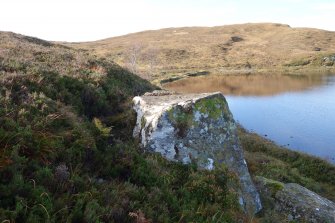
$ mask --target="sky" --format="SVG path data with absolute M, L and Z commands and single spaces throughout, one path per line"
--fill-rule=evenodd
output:
M 263 22 L 270 22 L 288 24 L 293 27 L 310 27 L 335 31 L 335 0 L 329 0 L 204 0 L 79 0 L 2 0 L 0 7 L 0 31 L 10 31 L 41 38 L 46 40 L 75 42 L 82 41 L 91 41 L 140 31 L 172 27 L 195 26 L 218 26 L 231 24 Z

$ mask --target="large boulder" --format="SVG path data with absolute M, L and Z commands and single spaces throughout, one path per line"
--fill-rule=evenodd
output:
M 177 161 L 187 164 L 192 161 L 197 163 L 199 167 L 210 170 L 218 164 L 224 163 L 230 171 L 235 172 L 238 176 L 241 188 L 239 201 L 245 211 L 256 213 L 262 208 L 259 195 L 250 177 L 248 170 L 238 138 L 235 122 L 224 97 L 221 93 L 191 94 L 184 95 L 154 92 L 140 97 L 135 97 L 133 100 L 135 109 L 137 113 L 137 122 L 134 131 L 134 137 L 139 137 L 144 148 L 150 151 L 159 153 L 167 159 L 173 161 Z
M 281 212 L 287 213 L 289 217 L 289 220 L 293 219 L 292 220 L 304 222 L 311 222 L 315 223 L 324 222 L 335 222 L 335 204 L 331 201 L 327 199 L 322 197 L 315 193 L 297 184 L 293 183 L 288 183 L 290 184 L 285 184 L 283 189 L 278 191 L 275 196 L 276 200 L 276 209 Z

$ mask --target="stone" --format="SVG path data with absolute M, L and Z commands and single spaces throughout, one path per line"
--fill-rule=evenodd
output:
M 335 63 L 335 55 L 331 55 L 333 56 L 324 57 L 322 61 L 323 66 L 333 66 Z
M 144 96 L 158 96 L 171 95 L 175 93 L 170 91 L 164 90 L 153 90 L 155 91 L 145 93 Z
M 275 208 L 282 213 L 285 213 L 292 216 L 293 219 L 297 221 L 317 223 L 322 222 L 335 222 L 335 206 L 334 202 L 322 197 L 300 185 L 293 183 L 285 184 L 283 189 L 278 191 L 275 196 L 276 200 Z
M 185 75 L 191 77 L 202 76 L 207 75 L 211 73 L 208 71 L 196 71 L 194 72 L 190 72 Z
M 64 182 L 69 180 L 70 176 L 70 173 L 67 166 L 65 164 L 61 164 L 57 166 L 55 170 L 55 179 L 60 182 Z
M 244 40 L 242 37 L 238 36 L 232 36 L 231 39 L 233 42 L 239 42 Z
M 270 179 L 265 178 L 260 176 L 258 176 L 255 178 L 255 182 L 257 186 L 259 191 L 263 192 L 261 193 L 266 193 L 266 197 L 274 197 L 275 195 L 278 191 L 283 189 L 285 185 L 284 183 Z
M 289 214 L 287 218 L 288 221 L 290 222 L 294 220 L 293 216 L 290 214 Z
M 280 182 L 262 177 L 256 176 L 255 181 L 259 192 L 260 192 L 263 203 L 264 202 L 280 216 L 282 216 L 289 221 L 300 222 L 309 222 L 313 223 L 324 222 L 335 222 L 335 203 L 317 194 L 298 184 L 293 183 L 289 183 L 285 184 Z
M 211 170 L 217 165 L 224 163 L 230 171 L 235 172 L 238 176 L 241 187 L 240 195 L 239 199 L 245 211 L 255 213 L 261 210 L 262 206 L 260 200 L 259 195 L 251 179 L 238 138 L 236 124 L 226 102 L 224 96 L 220 93 L 188 94 L 156 94 L 147 94 L 143 96 L 138 96 L 133 99 L 134 108 L 137 113 L 137 121 L 133 133 L 134 137 L 140 138 L 142 146 L 149 151 L 159 153 L 168 160 L 180 162 L 187 164 L 194 160 L 200 168 Z
M 98 178 L 96 182 L 99 184 L 102 184 L 106 181 L 104 179 L 100 178 Z

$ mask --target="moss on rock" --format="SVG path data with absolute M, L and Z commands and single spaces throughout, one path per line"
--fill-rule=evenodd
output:
M 212 97 L 214 98 L 207 98 L 204 100 L 200 100 L 195 103 L 195 109 L 204 114 L 208 114 L 208 117 L 212 119 L 218 119 L 222 114 L 223 113 L 225 117 L 226 117 L 228 113 L 226 104 L 227 104 L 224 98 Z
M 257 175 L 256 179 L 263 187 L 267 188 L 268 192 L 270 192 L 271 197 L 274 197 L 278 191 L 282 190 L 284 187 L 284 183 L 274 180 L 258 176 Z
M 173 94 L 158 96 L 151 94 L 147 94 L 143 96 L 134 98 L 135 109 L 138 115 L 138 120 L 137 125 L 134 130 L 134 136 L 140 137 L 143 147 L 148 151 L 160 153 L 165 159 L 181 162 L 184 164 L 196 163 L 200 169 L 213 170 L 218 165 L 226 165 L 228 169 L 236 174 L 239 178 L 240 189 L 239 190 L 239 202 L 243 210 L 251 214 L 258 212 L 262 206 L 260 202 L 259 196 L 251 180 L 238 139 L 236 129 L 236 125 L 229 110 L 227 103 L 224 97 L 221 93 L 208 93 L 206 94 Z M 148 124 L 139 132 L 141 116 L 146 116 Z

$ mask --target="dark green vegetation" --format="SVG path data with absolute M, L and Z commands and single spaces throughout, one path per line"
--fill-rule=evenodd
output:
M 236 194 L 230 185 L 236 185 L 235 176 L 222 167 L 213 172 L 198 170 L 195 165 L 187 166 L 169 162 L 154 154 L 146 154 L 138 148 L 138 143 L 131 138 L 135 117 L 129 104 L 131 97 L 155 89 L 151 84 L 124 70 L 110 61 L 93 57 L 86 53 L 37 39 L 10 33 L 0 33 L 0 222 L 231 222 L 245 218 L 236 204 Z
M 240 211 L 236 203 L 235 176 L 221 166 L 212 172 L 197 169 L 196 165 L 187 166 L 166 161 L 158 155 L 143 152 L 132 138 L 132 129 L 135 123 L 135 116 L 130 106 L 130 98 L 155 88 L 151 84 L 124 70 L 111 61 L 96 58 L 83 51 L 79 51 L 35 38 L 0 32 L 0 222 L 180 222 L 236 222 L 240 219 L 247 221 L 247 217 Z M 334 167 L 319 159 L 280 148 L 256 135 L 241 131 L 241 140 L 244 147 L 251 174 L 267 177 L 283 182 L 296 182 L 334 201 L 335 187 L 335 176 Z M 271 207 L 266 205 L 260 219 L 273 219 L 271 215 L 263 216 Z M 187 126 L 188 117 L 179 117 L 178 122 Z
M 240 128 L 239 133 L 242 145 L 245 150 L 245 157 L 247 161 L 250 173 L 253 176 L 259 176 L 285 183 L 297 183 L 309 189 L 330 200 L 335 201 L 335 167 L 322 159 L 305 154 L 286 149 L 276 145 L 272 142 L 265 139 L 253 133 L 249 133 Z M 270 197 L 265 197 L 261 195 L 264 207 L 264 209 L 259 216 L 265 218 L 264 222 L 275 222 L 275 218 L 280 216 L 271 212 L 272 206 L 273 204 Z M 273 196 L 276 189 L 278 189 L 282 186 L 273 184 Z

